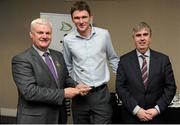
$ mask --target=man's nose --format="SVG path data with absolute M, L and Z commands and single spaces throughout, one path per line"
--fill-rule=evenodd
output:
M 45 37 L 49 36 L 45 33 L 43 33 L 42 36 L 43 38 L 47 38 Z
M 83 19 L 81 17 L 79 20 L 80 23 L 83 23 Z
M 142 34 L 140 38 L 141 40 L 142 41 L 145 39 L 143 35 Z

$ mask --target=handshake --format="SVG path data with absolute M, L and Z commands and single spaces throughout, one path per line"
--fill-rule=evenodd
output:
M 88 94 L 88 93 L 92 88 L 89 86 L 83 83 L 79 83 L 78 86 L 77 84 L 75 88 L 72 87 L 66 88 L 64 90 L 65 95 L 64 93 L 65 98 L 72 98 L 77 95 L 79 95 L 84 96 Z

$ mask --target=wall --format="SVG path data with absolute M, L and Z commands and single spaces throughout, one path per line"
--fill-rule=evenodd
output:
M 156 50 L 160 51 L 168 55 L 172 63 L 177 84 L 178 88 L 180 87 L 180 72 L 179 68 L 180 60 L 180 48 L 179 50 L 180 45 L 179 40 L 180 42 L 180 1 L 178 0 L 89 0 L 88 2 L 91 7 L 95 25 L 104 28 L 108 29 L 111 34 L 112 39 L 114 47 L 116 51 L 119 56 L 135 48 L 132 39 L 131 34 L 132 26 L 136 23 L 142 21 L 148 22 L 152 28 L 153 32 L 153 39 L 151 47 Z M 11 58 L 15 55 L 31 45 L 31 42 L 29 38 L 29 25 L 32 19 L 39 17 L 40 12 L 61 13 L 69 13 L 69 9 L 72 3 L 73 2 L 66 2 L 63 0 L 29 0 L 31 1 L 23 0 L 0 0 L 0 33 L 1 37 L 0 56 L 1 57 L 0 62 L 0 107 L 6 110 L 1 110 L 1 114 L 11 115 L 15 111 L 17 103 L 17 92 L 16 87 L 12 78 L 11 71 Z M 110 90 L 114 92 L 115 77 L 111 71 L 111 80 L 109 84 Z M 7 111 L 11 113 L 5 112 Z

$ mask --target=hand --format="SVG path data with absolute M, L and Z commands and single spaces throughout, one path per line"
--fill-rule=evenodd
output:
M 141 107 L 137 113 L 137 117 L 141 120 L 139 121 L 144 121 L 145 122 L 151 120 L 152 120 L 152 118 L 150 114 L 148 113 L 150 112 L 148 112 L 142 108 Z
M 145 111 L 149 114 L 152 119 L 159 114 L 158 113 L 158 112 L 156 108 L 152 108 Z
M 89 86 L 83 83 L 79 83 L 76 87 L 79 91 L 81 96 L 84 96 L 88 94 L 88 93 L 92 88 Z
M 80 94 L 80 93 L 79 89 L 70 87 L 69 88 L 65 88 L 64 90 L 64 94 L 65 98 L 72 98 L 77 95 Z

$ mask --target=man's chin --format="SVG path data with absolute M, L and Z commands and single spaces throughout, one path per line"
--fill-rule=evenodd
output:
M 85 32 L 85 29 L 81 28 L 80 27 L 78 31 L 81 32 Z
M 42 51 L 46 51 L 48 47 L 49 46 L 42 46 L 38 48 Z
M 138 50 L 142 53 L 145 53 L 147 50 L 147 48 L 140 48 L 140 50 Z

